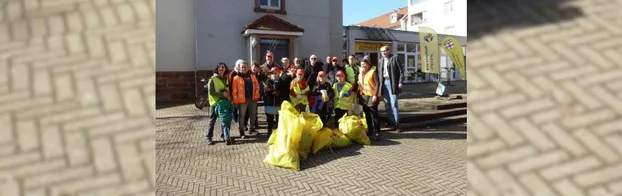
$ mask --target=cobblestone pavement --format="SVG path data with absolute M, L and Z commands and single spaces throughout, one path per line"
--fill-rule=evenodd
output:
M 157 186 L 157 195 L 337 195 L 466 195 L 466 128 L 462 126 L 455 126 L 409 132 L 401 134 L 384 132 L 387 139 L 372 146 L 353 145 L 343 149 L 334 149 L 334 154 L 327 150 L 311 156 L 301 163 L 301 171 L 295 171 L 266 164 L 262 161 L 268 153 L 268 147 L 264 139 L 253 138 L 242 140 L 240 144 L 227 146 L 219 140 L 220 130 L 219 126 L 215 127 L 214 137 L 217 142 L 213 147 L 205 144 L 205 133 L 208 119 L 206 110 L 199 111 L 191 104 L 156 110 Z M 238 136 L 237 125 L 234 124 L 232 135 Z M 260 123 L 260 133 L 265 133 L 264 123 Z M 265 114 L 259 114 L 260 122 L 265 122 Z
M 476 0 L 469 1 L 468 12 L 469 41 L 468 46 L 468 171 L 469 195 L 622 195 L 622 103 L 622 13 L 622 0 L 517 0 L 495 1 Z
M 153 128 L 153 119 L 155 111 L 155 55 L 155 0 L 0 0 L 0 196 L 33 195 L 67 196 L 72 195 L 153 195 L 155 191 L 155 140 Z

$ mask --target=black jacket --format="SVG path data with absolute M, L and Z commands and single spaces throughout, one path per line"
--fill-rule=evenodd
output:
M 284 100 L 290 101 L 289 93 L 290 85 L 293 79 L 293 78 L 288 75 L 286 74 L 288 73 L 283 72 L 281 76 L 278 80 L 277 88 L 279 92 L 286 92 L 284 93 L 280 93 L 279 95 L 283 101 Z
M 396 55 L 391 55 L 388 59 L 388 65 L 387 65 L 393 94 L 399 94 L 400 90 L 397 85 L 403 83 L 404 71 L 403 65 L 397 57 Z M 377 70 L 376 68 L 376 70 L 378 77 L 379 81 L 380 80 L 377 84 L 377 89 L 380 89 L 380 84 L 382 84 L 384 80 L 384 57 L 383 57 L 378 60 Z
M 284 100 L 284 96 L 288 96 L 289 95 L 289 91 L 288 89 L 284 90 L 282 89 L 283 83 L 282 81 L 278 80 L 272 81 L 274 80 L 268 80 L 266 83 L 266 87 L 264 90 L 264 95 L 263 99 L 266 106 L 280 106 Z
M 305 67 L 304 72 L 304 76 L 308 85 L 311 87 L 315 86 L 318 74 L 321 71 L 323 71 L 323 69 L 321 65 L 316 63 L 316 65 L 314 66 L 308 65 L 310 66 Z

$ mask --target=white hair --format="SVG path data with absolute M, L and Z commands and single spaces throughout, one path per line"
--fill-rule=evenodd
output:
M 248 64 L 245 60 L 241 59 L 239 59 L 235 62 L 235 66 L 236 68 L 242 65 L 243 64 Z

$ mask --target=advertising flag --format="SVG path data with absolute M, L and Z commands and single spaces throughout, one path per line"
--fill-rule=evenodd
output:
M 438 38 L 436 33 L 433 29 L 425 27 L 419 27 L 419 31 L 421 51 L 421 58 L 422 64 L 421 70 L 425 73 L 429 73 L 440 74 L 440 64 L 439 47 Z
M 465 59 L 464 52 L 460 43 L 457 39 L 451 36 L 446 36 L 441 42 L 441 46 L 448 55 L 452 61 L 458 69 L 462 78 L 466 78 L 465 71 Z

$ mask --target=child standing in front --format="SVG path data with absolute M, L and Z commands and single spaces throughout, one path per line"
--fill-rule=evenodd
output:
M 335 95 L 334 101 L 335 107 L 335 124 L 338 128 L 338 123 L 339 119 L 343 117 L 348 111 L 352 105 L 351 94 L 352 96 L 352 85 L 346 81 L 345 74 L 343 71 L 338 71 L 336 74 L 337 82 L 333 86 L 334 91 Z
M 233 143 L 233 139 L 231 138 L 229 133 L 230 133 L 231 122 L 233 118 L 233 112 L 234 106 L 231 101 L 231 97 L 227 94 L 226 93 L 225 98 L 226 99 L 221 99 L 216 103 L 215 108 L 215 112 L 217 112 L 218 118 L 220 121 L 224 139 L 225 141 L 225 145 L 230 145 Z
M 309 104 L 307 97 L 310 93 L 310 88 L 304 78 L 304 70 L 300 69 L 299 68 L 296 72 L 296 78 L 291 82 L 290 89 L 290 98 L 292 105 L 294 105 L 298 112 L 303 112 L 307 110 L 305 109 Z

